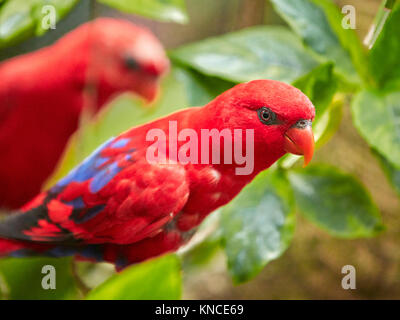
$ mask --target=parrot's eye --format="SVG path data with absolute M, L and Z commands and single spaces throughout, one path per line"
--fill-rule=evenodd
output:
M 124 64 L 127 69 L 134 70 L 139 69 L 139 65 L 137 61 L 131 56 L 129 55 L 125 55 L 123 59 L 124 60 Z
M 266 107 L 263 107 L 257 110 L 258 116 L 261 122 L 267 125 L 270 125 L 275 123 L 276 119 L 276 114 Z

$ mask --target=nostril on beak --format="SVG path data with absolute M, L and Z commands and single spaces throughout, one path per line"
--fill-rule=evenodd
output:
M 299 120 L 290 128 L 286 131 L 285 136 L 284 148 L 286 152 L 287 152 L 299 155 L 304 155 L 304 167 L 311 161 L 313 155 L 314 149 L 314 139 L 311 126 L 311 120 Z
M 300 129 L 303 129 L 309 126 L 312 126 L 312 124 L 311 120 L 307 120 L 304 119 L 297 121 L 295 125 L 293 126 Z

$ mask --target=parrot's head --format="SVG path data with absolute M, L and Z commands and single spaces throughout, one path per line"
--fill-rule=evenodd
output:
M 152 101 L 156 97 L 159 87 L 160 77 L 168 71 L 169 67 L 169 61 L 161 43 L 150 31 L 142 27 L 137 26 L 126 20 L 107 18 L 100 18 L 83 26 L 87 30 L 89 47 L 89 54 L 88 79 L 94 82 L 99 88 L 99 93 L 107 97 L 100 97 L 100 100 L 107 100 L 111 94 L 127 91 L 132 92 L 144 98 L 148 101 Z
M 308 164 L 312 159 L 314 148 L 314 139 L 311 125 L 315 115 L 315 109 L 308 97 L 295 87 L 279 81 L 271 80 L 255 80 L 250 82 L 239 84 L 217 97 L 209 106 L 215 110 L 215 123 L 219 123 L 228 128 L 254 129 L 254 151 L 256 162 L 270 165 L 286 153 L 290 153 L 304 156 L 304 165 Z

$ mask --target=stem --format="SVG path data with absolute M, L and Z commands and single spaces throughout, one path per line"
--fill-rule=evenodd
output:
M 84 282 L 81 278 L 78 273 L 76 261 L 72 259 L 71 264 L 71 269 L 72 275 L 75 281 L 80 292 L 82 297 L 84 297 L 89 293 L 90 289 Z
M 0 300 L 8 300 L 9 298 L 10 291 L 6 281 L 1 273 L 0 274 Z
M 371 26 L 368 33 L 363 42 L 368 48 L 369 49 L 371 49 L 382 30 L 385 23 L 394 5 L 395 1 L 396 0 L 383 0 L 378 10 L 378 12 L 376 16 L 375 17 L 374 22 Z

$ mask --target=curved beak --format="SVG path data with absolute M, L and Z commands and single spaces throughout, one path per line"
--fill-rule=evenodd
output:
M 156 79 L 152 79 L 152 80 L 145 82 L 144 81 L 140 87 L 136 89 L 138 94 L 148 103 L 149 103 L 153 102 L 156 98 L 158 94 L 160 88 L 159 83 Z
M 310 162 L 313 156 L 314 150 L 314 138 L 311 125 L 311 121 L 305 120 L 301 120 L 296 124 L 292 127 L 286 131 L 285 136 L 284 149 L 286 152 L 298 155 L 304 155 L 304 168 Z

